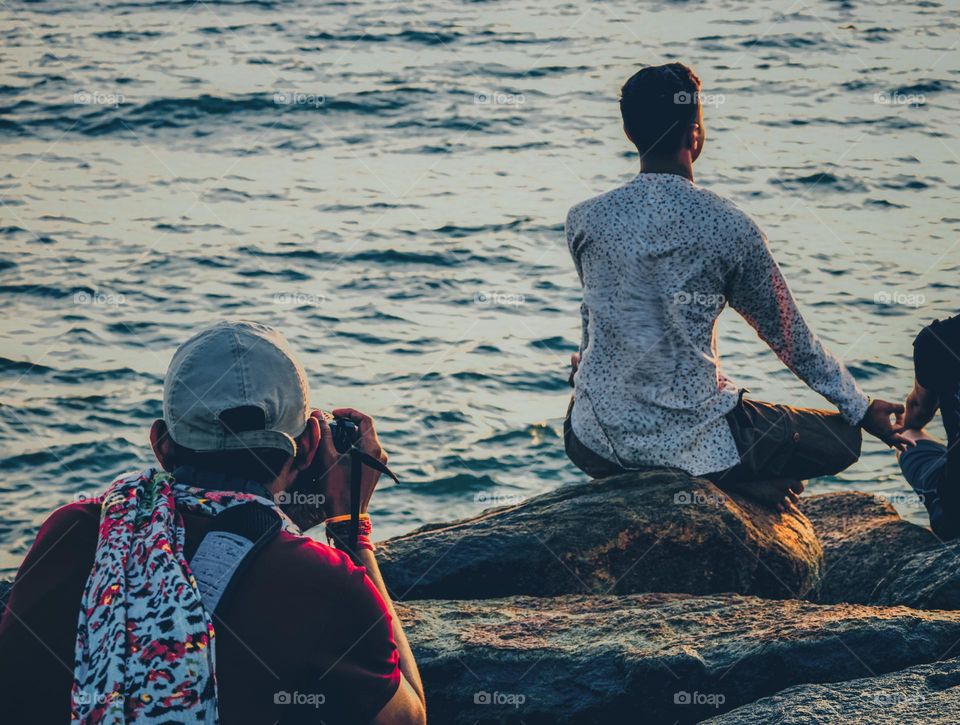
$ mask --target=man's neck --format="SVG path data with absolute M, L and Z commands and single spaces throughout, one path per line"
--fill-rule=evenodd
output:
M 172 474 L 177 482 L 196 487 L 213 490 L 225 490 L 249 493 L 273 500 L 273 494 L 270 488 L 258 482 L 244 479 L 238 476 L 228 475 L 220 472 L 198 469 L 193 466 L 184 465 L 175 467 Z
M 692 162 L 676 159 L 667 159 L 645 158 L 641 160 L 641 173 L 675 174 L 687 178 L 690 182 L 694 182 Z

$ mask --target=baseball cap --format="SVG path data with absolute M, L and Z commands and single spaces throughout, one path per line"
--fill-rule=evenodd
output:
M 294 455 L 296 451 L 295 439 L 304 431 L 310 413 L 308 384 L 304 370 L 294 357 L 282 335 L 272 327 L 248 321 L 223 321 L 196 334 L 182 344 L 174 354 L 165 377 L 163 403 L 163 417 L 171 437 L 178 445 L 196 451 L 220 451 L 250 448 L 275 448 Z

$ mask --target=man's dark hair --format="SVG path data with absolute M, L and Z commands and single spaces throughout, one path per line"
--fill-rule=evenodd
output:
M 685 134 L 698 115 L 701 82 L 692 69 L 681 63 L 676 62 L 664 65 L 645 67 L 628 79 L 621 89 L 620 105 L 624 128 L 637 147 L 642 157 L 647 155 L 656 156 L 672 153 L 678 149 Z
M 286 452 L 272 448 L 257 448 L 217 451 L 209 452 L 192 450 L 175 444 L 174 458 L 177 464 L 191 466 L 199 470 L 217 473 L 239 480 L 246 480 L 268 485 L 276 479 L 291 456 Z
M 241 480 L 246 480 L 268 485 L 276 479 L 291 456 L 288 452 L 273 448 L 249 448 L 213 451 L 196 451 L 177 444 L 171 436 L 170 440 L 174 445 L 176 465 L 188 465 L 202 471 L 212 472 Z M 228 434 L 235 434 L 246 431 L 266 429 L 265 412 L 257 406 L 244 406 L 223 411 L 219 415 L 220 422 Z

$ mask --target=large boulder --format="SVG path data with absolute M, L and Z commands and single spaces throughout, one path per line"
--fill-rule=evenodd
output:
M 856 491 L 804 497 L 801 508 L 812 524 L 822 544 L 824 553 L 824 570 L 818 601 L 831 603 L 838 602 L 877 603 L 876 591 L 881 581 L 901 565 L 904 559 L 914 554 L 938 546 L 938 541 L 930 530 L 903 520 L 892 505 L 882 497 Z
M 939 723 L 954 725 L 960 721 L 960 660 L 954 660 L 915 667 L 887 675 L 824 685 L 799 685 L 707 721 L 711 725 L 766 725 L 774 722 L 783 725 L 832 725 L 839 722 L 866 722 L 876 725 L 903 725 L 907 723 Z
M 820 602 L 854 602 L 887 605 L 903 605 L 923 609 L 960 609 L 960 542 L 941 542 L 929 529 L 904 521 L 889 502 L 881 497 L 859 492 L 848 492 L 808 497 L 801 506 L 818 534 L 823 546 L 825 561 L 823 580 L 819 595 Z
M 401 599 L 440 598 L 487 598 L 522 594 L 540 596 L 580 593 L 681 592 L 699 594 L 734 592 L 777 598 L 802 597 L 814 591 L 819 584 L 822 550 L 808 520 L 800 514 L 781 514 L 721 491 L 711 483 L 671 469 L 656 469 L 560 488 L 515 505 L 488 511 L 477 517 L 453 523 L 429 526 L 379 544 L 380 567 L 391 590 Z
M 691 723 L 800 684 L 853 679 L 937 660 L 960 639 L 960 612 L 921 612 L 902 607 L 884 609 L 862 605 L 820 605 L 798 600 L 768 600 L 739 595 L 691 596 L 676 593 L 614 596 L 570 595 L 551 598 L 514 597 L 492 600 L 423 600 L 397 606 L 423 676 L 432 723 L 603 723 L 608 722 Z
M 879 604 L 894 603 L 925 609 L 960 609 L 960 541 L 938 545 L 933 549 L 913 553 L 903 557 L 879 583 L 872 599 Z

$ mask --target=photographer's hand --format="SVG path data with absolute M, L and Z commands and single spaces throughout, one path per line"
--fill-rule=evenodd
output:
M 350 456 L 336 451 L 328 421 L 320 411 L 314 411 L 313 415 L 318 418 L 321 430 L 320 450 L 322 458 L 322 471 L 325 471 L 325 498 L 326 516 L 331 517 L 350 514 Z M 362 451 L 386 464 L 388 457 L 378 438 L 373 418 L 352 408 L 339 408 L 332 411 L 334 416 L 351 419 L 359 428 L 359 446 Z M 362 466 L 360 512 L 365 513 L 380 477 L 380 472 L 368 466 Z

